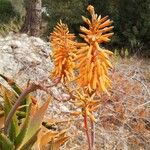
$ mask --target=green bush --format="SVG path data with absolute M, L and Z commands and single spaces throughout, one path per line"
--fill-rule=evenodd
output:
M 44 13 L 44 21 L 45 19 L 48 23 L 48 30 L 47 34 L 48 36 L 51 31 L 52 33 L 53 28 L 60 19 L 67 23 L 72 32 L 78 33 L 79 31 L 79 23 L 81 26 L 82 22 L 81 15 L 85 15 L 87 13 L 83 10 L 85 10 L 88 4 L 89 3 L 85 0 L 67 0 L 63 1 L 57 0 L 43 0 L 43 7 L 45 7 L 48 15 L 47 17 Z
M 19 14 L 12 5 L 12 3 L 10 1 L 6 0 L 0 0 L 0 23 L 7 23 L 11 21 L 12 19 L 17 18 L 19 19 Z

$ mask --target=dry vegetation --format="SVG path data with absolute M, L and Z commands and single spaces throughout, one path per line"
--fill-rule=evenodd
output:
M 111 92 L 110 97 L 103 95 L 102 99 L 103 101 L 102 107 L 99 110 L 99 126 L 95 129 L 98 130 L 97 135 L 100 141 L 99 148 L 110 149 L 149 149 L 150 127 L 149 106 L 150 108 L 150 90 L 149 92 L 150 84 L 148 75 L 150 71 L 149 66 L 146 62 L 141 60 L 135 59 L 131 60 L 127 59 L 125 60 L 121 60 L 115 63 L 115 67 L 112 73 L 112 78 L 113 83 Z
M 114 67 L 111 73 L 112 85 L 112 89 L 108 91 L 110 91 L 110 96 L 103 94 L 101 97 L 101 105 L 98 110 L 95 114 L 97 121 L 94 128 L 95 149 L 97 150 L 101 149 L 108 150 L 124 150 L 128 149 L 131 150 L 135 150 L 139 149 L 148 150 L 150 145 L 149 143 L 150 133 L 150 114 L 149 110 L 150 104 L 150 80 L 149 76 L 150 70 L 149 65 L 150 65 L 148 61 L 134 58 L 128 59 L 128 58 L 123 60 L 118 58 L 113 61 Z M 77 117 L 79 118 L 73 122 L 75 123 L 68 124 L 69 131 L 71 136 L 69 142 L 62 149 L 71 149 L 78 150 L 82 147 L 84 149 L 88 149 L 85 138 L 82 120 L 82 117 Z M 70 114 L 62 112 L 64 118 L 70 118 Z M 66 105 L 71 109 L 73 108 L 66 101 Z

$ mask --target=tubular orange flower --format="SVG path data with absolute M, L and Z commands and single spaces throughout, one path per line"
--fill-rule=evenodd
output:
M 76 51 L 76 44 L 74 41 L 75 37 L 74 34 L 69 33 L 69 31 L 67 25 L 66 25 L 60 21 L 56 26 L 54 29 L 53 33 L 51 34 L 51 38 L 50 40 L 52 44 L 53 51 L 53 55 L 54 63 L 55 67 L 53 72 L 52 74 L 52 78 L 56 78 L 59 77 L 61 78 L 61 82 L 66 82 L 71 80 L 74 76 L 73 70 L 74 68 L 74 64 L 73 60 L 75 56 L 76 56 L 74 52 Z
M 91 96 L 90 97 L 87 93 L 86 95 L 81 89 L 79 93 L 79 91 L 76 91 L 76 95 L 75 96 L 76 100 L 74 101 L 74 105 L 82 109 L 81 110 L 81 111 L 72 112 L 71 114 L 74 115 L 78 115 L 76 116 L 83 115 L 84 117 L 85 113 L 86 113 L 86 114 L 92 121 L 96 122 L 96 119 L 93 113 L 94 112 L 99 108 L 101 104 L 100 101 L 96 100 L 94 100 L 94 98 L 95 94 L 94 94 Z
M 90 5 L 89 5 L 87 9 L 90 12 L 91 16 L 91 20 L 83 16 L 82 17 L 83 21 L 88 25 L 88 28 L 81 26 L 80 29 L 83 34 L 79 35 L 85 40 L 86 44 L 87 45 L 81 46 L 81 47 L 77 53 L 77 57 L 76 60 L 78 60 L 78 65 L 79 73 L 78 82 L 81 87 L 85 87 L 85 88 L 88 92 L 95 91 L 102 91 L 108 93 L 107 89 L 111 84 L 110 85 L 111 81 L 108 77 L 108 72 L 109 68 L 113 68 L 109 60 L 109 55 L 110 55 L 114 54 L 110 51 L 105 49 L 103 49 L 98 45 L 102 43 L 108 42 L 110 41 L 110 37 L 114 34 L 112 33 L 107 33 L 113 29 L 113 26 L 109 26 L 113 23 L 108 18 L 108 16 L 102 18 L 96 14 L 95 15 L 94 7 Z

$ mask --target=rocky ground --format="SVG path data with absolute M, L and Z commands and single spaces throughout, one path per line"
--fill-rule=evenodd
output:
M 34 81 L 41 80 L 48 77 L 53 65 L 51 60 L 49 56 L 50 52 L 50 48 L 49 43 L 44 42 L 44 41 L 39 38 L 31 37 L 29 37 L 25 34 L 9 34 L 8 36 L 4 38 L 0 38 L 0 51 L 1 49 L 0 58 L 0 70 L 1 74 L 12 77 L 14 79 L 19 83 L 20 80 L 21 84 L 25 82 L 30 79 Z
M 53 66 L 52 60 L 50 58 L 51 49 L 50 47 L 50 43 L 46 42 L 45 43 L 42 39 L 35 37 L 29 37 L 28 35 L 24 34 L 16 34 L 10 33 L 9 35 L 4 38 L 0 38 L 0 73 L 8 77 L 13 79 L 21 86 L 26 86 L 27 82 L 29 81 L 38 83 L 45 80 L 45 82 L 51 83 L 50 78 L 49 80 L 50 71 L 52 70 Z M 59 91 L 55 88 L 51 89 L 55 95 L 56 92 L 55 96 L 59 95 L 57 92 Z M 40 99 L 41 92 L 37 92 L 39 93 L 39 97 Z M 2 82 L 4 81 L 0 79 L 1 83 Z

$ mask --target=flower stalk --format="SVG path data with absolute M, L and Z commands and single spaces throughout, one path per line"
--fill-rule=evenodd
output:
M 91 139 L 88 126 L 88 120 L 86 111 L 85 110 L 84 117 L 84 127 L 87 138 L 88 146 L 88 150 L 92 150 L 92 146 Z

